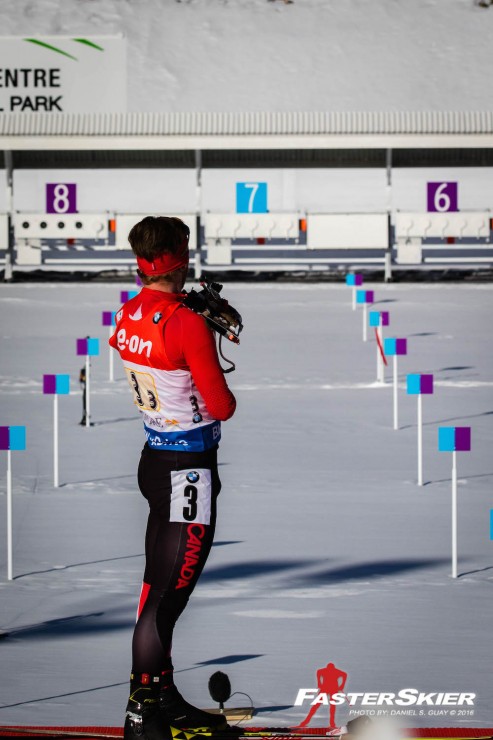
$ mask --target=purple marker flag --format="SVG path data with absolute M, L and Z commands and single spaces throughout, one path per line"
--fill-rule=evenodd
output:
M 99 339 L 97 338 L 85 337 L 87 338 L 77 339 L 77 355 L 86 355 L 85 370 L 85 388 L 83 392 L 85 392 L 85 426 L 89 428 L 91 424 L 90 419 L 90 356 L 99 356 Z
M 58 395 L 65 395 L 70 393 L 70 376 L 67 374 L 45 374 L 43 377 L 43 393 L 47 395 L 53 395 L 54 399 L 53 413 L 54 419 L 54 486 L 59 487 L 59 478 L 58 469 L 59 469 L 58 456 Z
M 428 395 L 433 394 L 434 390 L 433 383 L 433 374 L 409 374 L 407 377 L 407 394 L 417 396 L 418 421 L 417 425 L 418 441 L 418 485 L 423 486 L 423 464 L 422 441 L 422 395 Z
M 346 276 L 346 285 L 353 287 L 355 286 L 359 286 L 363 284 L 363 277 L 361 274 L 357 274 L 351 273 Z
M 438 447 L 439 451 L 452 452 L 452 577 L 457 578 L 458 541 L 457 524 L 457 464 L 456 451 L 471 451 L 471 427 L 438 427 Z
M 12 580 L 13 576 L 12 517 L 12 483 L 11 460 L 11 450 L 26 450 L 26 430 L 25 426 L 0 426 L 0 449 L 7 451 L 7 576 L 8 580 Z
M 471 451 L 471 427 L 438 427 L 438 447 L 439 451 L 446 451 L 450 452 L 461 451 Z
M 377 382 L 383 383 L 385 382 L 384 371 L 384 361 L 386 365 L 383 347 L 383 327 L 388 326 L 390 322 L 388 311 L 370 311 L 369 316 L 369 326 L 375 329 L 376 340 L 377 344 Z
M 356 310 L 356 287 L 363 284 L 363 275 L 351 273 L 346 276 L 346 285 L 352 287 L 352 307 L 353 311 Z
M 0 450 L 10 450 L 10 436 L 9 427 L 1 426 L 0 429 Z
M 53 375 L 45 374 L 43 377 L 43 393 L 51 395 L 68 394 L 70 393 L 70 376 L 67 374 L 61 374 Z
M 77 339 L 77 355 L 95 356 L 99 355 L 99 339 L 87 337 L 88 338 Z
M 21 451 L 26 449 L 26 426 L 0 426 L 0 450 L 15 451 Z
M 356 295 L 356 302 L 359 304 L 370 304 L 374 302 L 374 290 L 357 290 Z
M 393 356 L 393 397 L 394 419 L 394 430 L 398 430 L 398 378 L 397 359 L 399 355 L 407 355 L 407 339 L 403 338 L 386 338 L 384 341 L 384 354 L 386 355 Z
M 363 341 L 367 342 L 367 330 L 368 316 L 367 312 L 368 308 L 368 305 L 374 303 L 374 291 L 370 290 L 356 290 L 356 303 L 363 306 Z
M 102 326 L 109 326 L 109 339 L 112 336 L 114 327 L 116 326 L 116 312 L 108 311 L 102 311 Z M 114 372 L 113 351 L 112 347 L 108 343 L 109 363 L 109 380 L 112 381 L 114 380 Z
M 384 341 L 384 353 L 390 356 L 403 355 L 407 354 L 407 338 L 386 338 Z
M 375 328 L 389 325 L 389 312 L 385 311 L 370 311 L 369 316 L 369 326 Z
M 428 394 L 433 394 L 434 390 L 433 383 L 433 374 L 409 374 L 407 377 L 407 392 L 409 395 Z
M 107 326 L 114 327 L 116 324 L 115 320 L 116 312 L 108 311 L 103 311 L 102 314 L 102 324 L 103 326 Z
M 121 303 L 125 303 L 130 300 L 136 296 L 137 296 L 139 291 L 121 291 L 120 296 L 120 301 Z

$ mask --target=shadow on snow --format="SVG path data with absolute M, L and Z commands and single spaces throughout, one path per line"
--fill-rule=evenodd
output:
M 123 686 L 128 686 L 128 681 L 125 681 L 117 683 L 109 684 L 56 695 L 47 696 L 35 699 L 29 699 L 14 703 L 1 705 L 0 710 L 4 708 L 11 708 L 28 704 L 41 703 L 72 696 L 75 696 Z M 186 672 L 196 668 L 211 665 L 226 665 L 245 660 L 255 659 L 264 656 L 252 654 L 253 655 L 244 654 L 246 655 L 231 655 L 225 656 L 195 664 L 195 666 L 176 671 L 175 674 Z M 277 708 L 273 707 L 272 711 L 288 708 L 290 707 L 281 707 Z M 267 707 L 260 711 L 267 711 Z
M 54 567 L 43 570 L 35 571 L 15 576 L 13 580 L 18 580 L 29 576 L 55 572 L 62 572 L 72 568 L 86 566 L 96 564 L 111 562 L 139 557 L 144 557 L 143 553 L 117 557 L 77 563 Z
M 71 637 L 82 634 L 112 631 L 129 628 L 135 623 L 135 619 L 100 620 L 106 613 L 102 611 L 48 620 L 40 623 L 8 630 L 2 635 L 3 639 L 9 638 L 25 640 L 40 639 L 44 640 L 51 637 L 61 638 L 66 637 Z
M 390 576 L 446 564 L 450 561 L 442 558 L 438 559 L 416 559 L 377 561 L 370 563 L 364 563 L 329 569 L 314 573 L 304 575 L 298 579 L 296 586 L 318 585 L 376 578 Z
M 307 560 L 287 561 L 253 561 L 241 562 L 230 565 L 217 566 L 206 569 L 201 576 L 201 582 L 208 582 L 218 580 L 233 580 L 243 578 L 248 578 L 287 571 L 316 564 L 321 561 L 305 559 Z
M 30 576 L 54 572 L 62 572 L 72 568 L 117 561 L 141 557 L 144 557 L 144 553 L 138 553 L 138 554 L 102 559 L 94 561 L 88 561 L 49 568 L 43 570 L 33 571 L 15 576 L 13 580 L 18 580 Z M 228 541 L 218 541 L 213 543 L 213 547 L 218 547 L 236 544 L 240 544 L 244 541 L 238 541 L 232 540 Z

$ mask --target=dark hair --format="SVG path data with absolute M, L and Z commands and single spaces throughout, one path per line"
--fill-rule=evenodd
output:
M 175 254 L 183 245 L 184 240 L 188 238 L 190 231 L 188 226 L 179 218 L 161 216 L 157 217 L 147 216 L 130 230 L 128 240 L 135 255 L 151 262 L 157 257 L 165 253 Z
M 190 232 L 189 227 L 180 219 L 176 217 L 156 217 L 148 216 L 134 226 L 129 233 L 128 240 L 135 255 L 143 258 L 150 262 L 155 258 L 166 253 L 175 254 L 182 248 L 184 240 L 188 239 Z M 166 283 L 173 282 L 180 271 L 175 271 L 163 275 L 147 276 L 137 268 L 137 273 L 144 285 L 161 282 Z

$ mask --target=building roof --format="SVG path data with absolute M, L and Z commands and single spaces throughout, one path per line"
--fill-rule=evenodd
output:
M 279 149 L 292 147 L 310 149 L 322 148 L 493 147 L 493 111 L 459 111 L 441 112 L 318 112 L 188 113 L 63 114 L 55 113 L 0 114 L 0 148 L 4 150 L 41 149 L 181 149 L 227 149 L 236 148 Z

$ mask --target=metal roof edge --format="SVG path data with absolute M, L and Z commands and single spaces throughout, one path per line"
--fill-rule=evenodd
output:
M 9 137 L 198 137 L 303 136 L 410 135 L 415 136 L 438 135 L 493 135 L 493 111 L 358 111 L 350 112 L 192 112 L 143 113 L 139 112 L 82 114 L 74 113 L 0 113 L 0 136 Z

